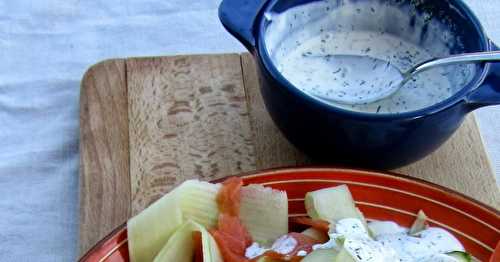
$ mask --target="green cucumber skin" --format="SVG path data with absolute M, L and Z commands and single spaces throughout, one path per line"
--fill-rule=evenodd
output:
M 471 255 L 465 252 L 458 251 L 454 251 L 446 254 L 456 259 L 461 262 L 472 262 L 473 260 Z

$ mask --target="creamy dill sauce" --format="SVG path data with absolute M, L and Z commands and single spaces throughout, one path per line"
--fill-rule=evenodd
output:
M 475 67 L 463 65 L 450 66 L 433 69 L 418 75 L 390 96 L 373 102 L 359 104 L 338 102 L 341 96 L 348 95 L 361 99 L 380 89 L 377 82 L 369 83 L 360 79 L 362 74 L 379 74 L 380 78 L 388 78 L 387 74 L 369 66 L 370 58 L 380 59 L 404 72 L 420 62 L 439 56 L 450 55 L 450 48 L 462 47 L 460 39 L 453 36 L 442 24 L 427 17 L 409 16 L 410 10 L 403 10 L 374 1 L 340 1 L 342 6 L 338 6 L 338 1 L 321 1 L 292 8 L 281 13 L 268 13 L 264 16 L 271 22 L 266 32 L 266 44 L 274 64 L 284 77 L 296 87 L 306 93 L 333 106 L 355 111 L 373 113 L 399 113 L 421 109 L 440 102 L 450 97 L 470 81 Z M 349 61 L 349 64 L 335 57 L 339 55 L 357 55 L 360 61 Z
M 389 247 L 396 251 L 399 257 L 399 261 L 418 261 L 436 256 L 442 254 L 455 251 L 465 251 L 458 240 L 445 230 L 440 228 L 431 227 L 423 231 L 417 236 L 410 236 L 405 233 L 380 235 L 376 237 L 376 241 L 384 246 Z
M 335 225 L 328 234 L 330 239 L 325 243 L 314 245 L 312 250 L 323 249 L 333 249 L 339 251 L 340 247 L 344 249 L 355 262 L 385 262 L 389 261 L 412 262 L 459 262 L 453 257 L 446 254 L 457 251 L 465 251 L 460 242 L 451 234 L 442 228 L 430 227 L 413 236 L 408 234 L 408 229 L 400 226 L 396 223 L 392 221 L 373 221 L 368 223 L 368 227 L 371 233 L 370 235 L 361 220 L 354 218 L 346 218 L 335 222 Z M 286 235 L 276 240 L 271 248 L 262 247 L 258 243 L 254 243 L 246 249 L 245 256 L 250 259 L 255 258 L 263 254 L 267 251 L 272 250 L 281 254 L 286 254 L 290 252 L 295 248 L 297 244 L 296 240 Z M 308 252 L 302 251 L 300 256 L 306 256 Z
M 374 235 L 374 239 L 370 237 L 359 219 L 351 218 L 341 220 L 336 223 L 335 230 L 329 234 L 331 239 L 329 242 L 341 238 L 345 238 L 344 247 L 354 260 L 359 262 L 370 261 L 374 262 L 378 261 L 382 262 L 387 261 L 416 262 L 414 261 L 425 262 L 448 261 L 452 262 L 457 260 L 452 257 L 446 255 L 446 253 L 456 251 L 464 251 L 463 247 L 457 239 L 447 231 L 441 228 L 431 227 L 424 230 L 415 236 L 408 235 L 408 230 L 391 221 L 376 221 L 370 222 L 368 226 Z M 321 245 L 316 245 L 313 249 L 324 248 L 336 248 L 336 245 L 325 247 Z

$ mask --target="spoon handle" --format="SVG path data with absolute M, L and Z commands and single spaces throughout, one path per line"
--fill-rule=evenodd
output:
M 500 51 L 491 51 L 487 52 L 469 53 L 464 54 L 454 55 L 443 58 L 437 58 L 426 61 L 416 66 L 409 70 L 407 74 L 411 74 L 412 75 L 435 67 L 440 66 L 455 64 L 475 62 L 500 62 Z

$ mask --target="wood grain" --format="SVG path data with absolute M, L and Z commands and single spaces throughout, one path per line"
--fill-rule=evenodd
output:
M 287 141 L 273 122 L 265 107 L 263 99 L 260 92 L 259 80 L 255 65 L 253 58 L 249 53 L 241 55 L 241 60 L 246 94 L 250 115 L 252 130 L 254 137 L 254 143 L 256 154 L 256 164 L 257 170 L 269 168 L 310 164 L 314 163 Z
M 129 90 L 130 140 L 130 158 L 132 198 L 132 213 L 137 213 L 166 192 L 185 180 L 194 178 L 209 180 L 256 169 L 252 134 L 248 118 L 248 109 L 246 104 L 239 54 L 214 56 L 180 56 L 176 57 L 131 59 L 127 61 L 127 77 Z
M 84 252 L 116 227 L 125 222 L 130 217 L 130 189 L 128 135 L 128 120 L 127 89 L 125 75 L 125 60 L 108 60 L 91 67 L 83 77 L 80 102 L 80 152 L 81 156 L 80 165 L 80 253 Z
M 81 245 L 82 252 L 130 216 L 142 210 L 166 192 L 186 179 L 195 178 L 209 180 L 233 174 L 275 167 L 315 164 L 285 140 L 265 109 L 260 92 L 259 82 L 253 59 L 249 54 L 226 54 L 164 57 L 158 58 L 139 58 L 106 61 L 91 68 L 82 80 L 81 114 Z M 433 182 L 456 190 L 495 207 L 500 208 L 499 192 L 480 137 L 474 117 L 470 115 L 455 135 L 435 153 L 416 163 L 395 171 Z
M 494 174 L 485 151 L 476 121 L 474 116 L 470 114 L 456 133 L 442 146 L 437 151 L 423 159 L 411 165 L 395 170 L 395 172 L 408 175 L 429 181 L 444 186 L 462 193 L 475 199 L 488 204 L 496 208 L 500 208 L 500 195 Z

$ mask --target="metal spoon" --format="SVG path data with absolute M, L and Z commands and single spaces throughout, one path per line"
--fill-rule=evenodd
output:
M 477 62 L 496 62 L 500 61 L 500 51 L 469 53 L 428 60 L 419 64 L 404 72 L 387 61 L 363 55 L 332 55 L 314 54 L 310 52 L 306 53 L 304 57 L 315 59 L 323 59 L 334 67 L 332 72 L 342 73 L 343 79 L 349 79 L 345 81 L 335 81 L 330 89 L 325 93 L 314 93 L 312 94 L 322 99 L 353 105 L 371 103 L 385 98 L 390 96 L 396 92 L 405 84 L 415 76 L 420 73 L 439 66 L 464 63 Z

